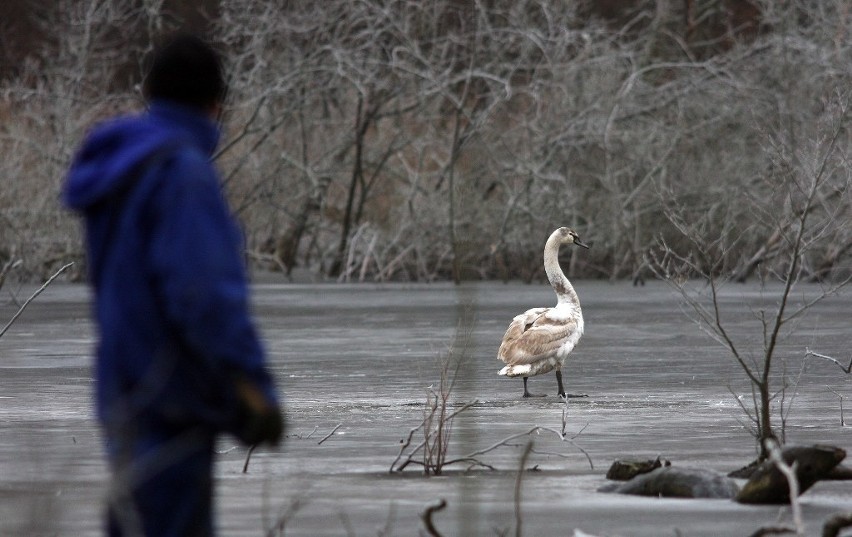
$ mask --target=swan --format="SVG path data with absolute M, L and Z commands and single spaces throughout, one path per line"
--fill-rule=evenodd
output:
M 578 295 L 560 267 L 558 257 L 560 246 L 573 244 L 588 249 L 589 245 L 582 242 L 576 232 L 566 227 L 560 227 L 549 236 L 544 249 L 544 266 L 549 281 L 557 296 L 557 306 L 549 308 L 533 308 L 513 318 L 503 338 L 498 353 L 498 358 L 507 365 L 499 371 L 499 375 L 511 377 L 523 377 L 524 387 L 524 397 L 541 396 L 545 394 L 533 394 L 528 391 L 527 385 L 528 377 L 547 373 L 555 369 L 558 386 L 558 395 L 562 397 L 581 397 L 565 393 L 562 380 L 561 367 L 583 334 L 584 322 Z

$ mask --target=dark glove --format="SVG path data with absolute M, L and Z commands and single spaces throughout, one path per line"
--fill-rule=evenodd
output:
M 280 442 L 284 432 L 285 424 L 282 412 L 276 405 L 270 403 L 266 397 L 256 385 L 245 379 L 238 379 L 236 383 L 236 390 L 239 408 L 238 407 L 239 420 L 234 433 L 240 440 L 249 445 L 254 445 L 265 443 L 276 445 Z

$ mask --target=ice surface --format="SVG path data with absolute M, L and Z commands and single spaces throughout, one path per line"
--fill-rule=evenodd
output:
M 563 405 L 557 398 L 553 374 L 530 379 L 531 390 L 550 393 L 545 399 L 523 400 L 521 380 L 498 377 L 497 347 L 512 316 L 532 307 L 553 305 L 556 298 L 545 284 L 389 285 L 282 284 L 268 281 L 254 287 L 253 305 L 286 406 L 291 436 L 279 450 L 257 450 L 246 474 L 241 473 L 246 451 L 223 437 L 218 466 L 217 520 L 222 535 L 259 536 L 283 516 L 287 536 L 360 535 L 415 535 L 423 527 L 418 514 L 435 499 L 446 498 L 449 507 L 433 516 L 437 528 L 449 536 L 513 534 L 516 472 L 524 440 L 481 457 L 498 470 L 463 473 L 464 466 L 451 467 L 445 476 L 423 478 L 414 466 L 403 475 L 387 475 L 402 440 L 422 418 L 427 386 L 437 386 L 439 357 L 451 351 L 464 359 L 454 391 L 455 403 L 478 402 L 455 421 L 450 453 L 465 454 L 537 425 L 560 429 Z M 674 464 L 728 471 L 746 464 L 754 455 L 754 444 L 743 424 L 748 422 L 730 390 L 751 404 L 746 382 L 734 361 L 685 316 L 679 297 L 659 282 L 636 288 L 626 283 L 576 281 L 586 320 L 586 332 L 564 369 L 567 391 L 591 396 L 568 401 L 568 431 L 595 463 L 592 470 L 582 452 L 548 432 L 533 436 L 535 449 L 522 480 L 522 526 L 524 536 L 571 536 L 575 528 L 601 536 L 743 536 L 777 519 L 779 508 L 746 506 L 723 500 L 668 500 L 597 493 L 609 465 L 615 458 L 663 456 Z M 36 299 L 0 341 L 0 535 L 99 535 L 102 499 L 107 483 L 98 430 L 92 416 L 90 369 L 94 331 L 89 319 L 88 292 L 84 286 L 55 283 Z M 839 394 L 849 395 L 850 379 L 833 364 L 810 360 L 785 402 L 796 392 L 786 429 L 789 443 L 833 443 L 849 450 L 849 429 L 840 426 Z M 775 369 L 798 376 L 805 347 L 845 358 L 852 335 L 852 298 L 843 295 L 821 302 L 781 344 Z M 736 285 L 723 289 L 724 309 L 737 338 L 751 338 L 760 351 L 758 324 L 749 307 L 771 307 L 776 289 Z M 823 481 L 801 498 L 809 534 L 818 534 L 823 519 L 852 505 L 852 483 Z M 10 318 L 18 307 L 7 300 L 0 303 L 0 323 Z M 803 288 L 806 297 L 819 292 L 816 286 Z M 322 444 L 317 443 L 339 424 L 340 428 Z

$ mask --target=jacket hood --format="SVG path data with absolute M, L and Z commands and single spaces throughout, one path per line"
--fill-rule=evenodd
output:
M 83 211 L 120 189 L 126 181 L 132 179 L 149 157 L 161 149 L 172 146 L 193 147 L 207 155 L 212 155 L 219 141 L 219 129 L 215 123 L 196 110 L 170 102 L 153 102 L 145 114 L 119 118 L 96 126 L 86 139 L 72 161 L 61 195 L 64 204 L 74 210 Z

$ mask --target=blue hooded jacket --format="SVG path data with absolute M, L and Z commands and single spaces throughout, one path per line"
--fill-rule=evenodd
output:
M 219 177 L 209 159 L 219 140 L 218 126 L 198 111 L 172 102 L 153 102 L 145 114 L 114 119 L 95 128 L 76 155 L 63 188 L 62 202 L 85 217 L 89 273 L 95 294 L 95 314 L 100 332 L 96 367 L 98 416 L 108 428 L 132 422 L 135 427 L 176 429 L 201 425 L 212 431 L 235 431 L 240 425 L 233 379 L 242 378 L 257 386 L 273 406 L 278 404 L 273 382 L 265 366 L 264 352 L 248 312 L 247 278 L 241 255 L 241 236 L 221 192 Z

